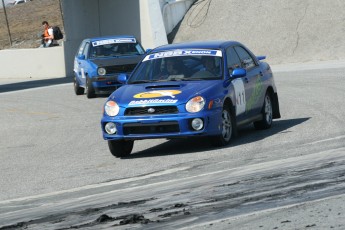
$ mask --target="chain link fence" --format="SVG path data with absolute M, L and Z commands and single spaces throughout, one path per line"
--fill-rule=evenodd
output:
M 57 0 L 33 0 L 17 5 L 13 5 L 7 4 L 4 9 L 1 0 L 0 1 L 0 49 L 21 48 L 36 48 L 40 46 L 41 42 L 41 36 L 43 32 L 42 21 L 48 21 L 51 26 L 59 26 L 64 34 L 64 28 L 61 9 L 61 3 Z

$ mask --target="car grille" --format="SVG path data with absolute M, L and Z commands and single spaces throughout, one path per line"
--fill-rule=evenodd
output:
M 105 87 L 95 88 L 95 91 L 99 93 L 106 92 L 108 92 L 106 93 L 112 92 L 118 89 L 120 86 L 116 85 L 109 87 Z
M 132 72 L 136 65 L 137 64 L 129 64 L 125 65 L 121 65 L 113 66 L 109 66 L 105 67 L 107 73 L 113 74 L 114 73 L 127 73 Z
M 163 122 L 152 124 L 144 124 L 138 123 L 124 124 L 123 130 L 124 134 L 124 135 L 147 134 L 153 134 L 172 133 L 177 133 L 180 131 L 179 127 L 178 122 L 174 121 L 170 122 Z
M 178 110 L 176 106 L 157 106 L 151 107 L 147 106 L 149 107 L 145 107 L 127 108 L 125 111 L 125 116 L 145 115 L 150 115 L 167 114 L 174 114 L 178 113 Z

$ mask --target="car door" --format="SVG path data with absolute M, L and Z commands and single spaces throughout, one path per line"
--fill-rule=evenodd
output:
M 81 86 L 85 87 L 86 80 L 87 68 L 88 64 L 87 63 L 89 56 L 89 52 L 90 42 L 88 41 L 84 41 L 80 46 L 80 47 L 76 56 L 74 66 L 75 64 L 75 68 L 74 68 L 80 84 Z
M 248 82 L 245 81 L 245 77 L 241 77 L 243 78 L 237 78 L 232 80 L 231 83 L 233 87 L 235 98 L 235 102 L 237 122 L 241 123 L 241 121 L 243 121 L 247 119 L 248 114 L 246 114 L 246 94 L 245 89 L 249 87 L 247 86 Z M 228 47 L 226 50 L 226 57 L 227 63 L 226 65 L 228 69 L 230 74 L 231 74 L 234 69 L 238 68 L 242 68 L 241 60 L 240 59 L 237 53 L 234 48 L 235 47 Z
M 245 108 L 245 112 L 248 117 L 251 118 L 259 114 L 261 110 L 262 104 L 262 99 L 264 96 L 264 91 L 262 81 L 262 72 L 256 60 L 250 52 L 245 48 L 241 46 L 235 46 L 234 49 L 237 53 L 241 63 L 242 68 L 246 69 L 247 73 L 243 80 L 244 80 L 245 96 L 245 101 L 246 103 Z

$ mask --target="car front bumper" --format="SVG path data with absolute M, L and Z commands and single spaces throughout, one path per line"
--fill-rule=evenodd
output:
M 104 76 L 96 76 L 91 78 L 92 85 L 95 90 L 95 93 L 98 94 L 107 94 L 111 93 L 121 86 L 123 85 L 117 81 L 117 79 L 118 75 L 106 75 Z
M 221 109 L 217 110 L 213 109 L 205 112 L 193 114 L 189 113 L 182 113 L 171 115 L 143 116 L 127 116 L 115 117 L 103 116 L 101 123 L 104 140 L 119 140 L 123 139 L 132 140 L 163 138 L 179 138 L 195 136 L 212 136 L 221 134 L 222 123 L 221 118 Z M 198 131 L 194 130 L 191 125 L 192 120 L 198 118 L 203 119 L 203 128 Z M 116 134 L 108 134 L 105 130 L 105 125 L 109 122 L 113 122 L 116 126 L 117 131 Z

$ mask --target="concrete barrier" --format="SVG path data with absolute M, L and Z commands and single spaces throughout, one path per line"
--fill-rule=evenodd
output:
M 163 2 L 161 1 L 162 10 L 162 14 L 165 28 L 167 34 L 169 34 L 181 20 L 194 2 L 196 1 L 194 0 L 166 0 Z
M 0 50 L 0 79 L 7 79 L 11 78 L 22 79 L 47 79 L 54 78 L 65 77 L 65 68 L 64 51 L 62 46 L 57 47 L 46 48 L 24 49 L 18 49 Z

